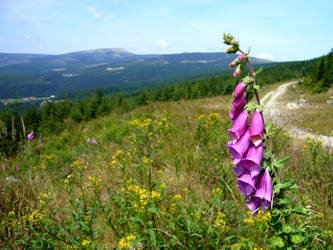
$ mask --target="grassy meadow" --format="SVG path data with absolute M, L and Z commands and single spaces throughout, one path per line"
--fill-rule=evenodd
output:
M 226 145 L 230 138 L 228 131 L 231 125 L 228 113 L 231 105 L 232 96 L 221 96 L 212 98 L 173 102 L 153 102 L 126 113 L 120 109 L 107 116 L 87 122 L 76 123 L 66 119 L 65 129 L 61 134 L 49 136 L 42 135 L 22 146 L 22 150 L 12 159 L 2 159 L 1 163 L 6 166 L 6 170 L 1 169 L 0 194 L 0 248 L 7 249 L 156 249 L 162 248 L 177 249 L 272 249 L 269 222 L 271 217 L 269 211 L 261 212 L 254 218 L 245 205 L 241 194 L 237 187 L 237 181 Z M 299 187 L 295 196 L 296 203 L 306 204 L 313 214 L 309 217 L 294 217 L 290 219 L 296 223 L 311 227 L 314 235 L 312 242 L 300 242 L 297 249 L 311 246 L 316 249 L 331 248 L 333 235 L 333 158 L 316 138 L 305 138 L 304 142 L 296 144 L 287 132 L 283 129 L 264 145 L 274 150 L 275 154 L 282 157 L 292 155 L 287 167 L 280 172 L 280 179 L 294 179 Z M 96 140 L 97 144 L 87 142 L 87 138 Z

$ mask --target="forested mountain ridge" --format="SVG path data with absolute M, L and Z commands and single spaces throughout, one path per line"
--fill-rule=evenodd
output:
M 37 96 L 60 95 L 66 92 L 68 93 L 97 88 L 98 87 L 109 88 L 110 92 L 129 92 L 147 87 L 149 88 L 161 85 L 161 81 L 168 82 L 168 84 L 188 80 L 213 74 L 225 72 L 234 56 L 224 53 L 188 53 L 161 55 L 137 55 L 129 52 L 123 49 L 115 48 L 111 49 L 101 49 L 69 53 L 61 55 L 39 55 L 17 54 L 8 54 L 0 53 L 0 99 L 31 96 Z M 268 63 L 270 61 L 253 58 L 254 64 Z

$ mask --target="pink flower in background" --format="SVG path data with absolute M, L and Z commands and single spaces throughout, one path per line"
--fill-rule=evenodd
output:
M 93 144 L 97 145 L 98 144 L 96 140 L 94 138 L 92 141 Z
M 16 167 L 16 171 L 19 171 L 20 168 L 17 164 Z
M 89 143 L 91 142 L 89 138 L 87 138 L 86 142 Z
M 3 172 L 4 171 L 8 170 L 7 169 L 5 165 L 2 165 Z
M 32 132 L 28 134 L 27 138 L 30 140 L 33 140 L 34 138 L 34 133 L 32 130 Z
M 250 139 L 252 142 L 256 147 L 261 144 L 263 136 L 264 128 L 264 124 L 262 114 L 257 110 L 256 109 L 252 116 L 249 129 L 250 131 Z

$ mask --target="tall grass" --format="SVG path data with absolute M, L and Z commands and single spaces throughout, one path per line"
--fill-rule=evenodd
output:
M 152 248 L 198 248 L 239 249 L 270 248 L 272 239 L 268 237 L 270 213 L 260 213 L 256 218 L 249 215 L 237 186 L 226 144 L 229 137 L 227 130 L 230 126 L 226 103 L 230 103 L 230 96 L 170 103 L 155 102 L 148 106 L 142 106 L 128 113 L 113 113 L 109 116 L 76 125 L 69 123 L 61 134 L 53 136 L 42 136 L 31 142 L 14 159 L 1 159 L 7 170 L 1 172 L 0 187 L 0 212 L 1 216 L 0 243 L 2 248 L 24 249 L 29 248 L 72 248 L 76 249 L 131 248 L 137 249 Z M 332 156 L 323 148 L 318 140 L 307 138 L 304 145 L 296 145 L 286 132 L 282 130 L 267 144 L 281 157 L 292 154 L 293 159 L 282 173 L 283 178 L 296 178 L 297 185 L 301 187 L 297 194 L 297 201 L 310 205 L 314 215 L 303 223 L 315 228 L 316 236 L 310 247 L 319 248 L 329 247 L 333 236 L 332 179 Z M 95 138 L 98 144 L 86 143 L 87 138 Z

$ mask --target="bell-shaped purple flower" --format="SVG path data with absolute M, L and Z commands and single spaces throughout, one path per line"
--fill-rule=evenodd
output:
M 32 132 L 28 134 L 27 138 L 30 140 L 33 140 L 34 138 L 34 133 L 32 130 Z
M 245 158 L 244 158 L 240 161 L 239 166 L 243 168 L 248 170 L 251 174 L 252 177 L 257 176 L 258 176 L 262 168 L 261 169 L 261 165 L 263 157 L 263 152 L 264 148 L 262 142 L 258 147 L 252 146 L 250 146 L 250 147 Z
M 8 168 L 4 165 L 2 165 L 3 172 L 4 171 L 8 170 L 6 169 Z
M 253 212 L 255 212 L 258 208 L 259 206 L 260 208 L 260 204 L 256 201 L 252 200 L 251 197 L 247 198 L 248 201 L 245 202 L 246 206 Z M 253 214 L 255 215 L 258 213 Z
M 234 91 L 233 94 L 234 97 L 238 97 L 242 96 L 245 90 L 246 86 L 244 82 L 239 82 Z
M 94 138 L 92 141 L 93 144 L 97 145 L 98 144 L 96 140 Z
M 233 107 L 229 113 L 231 120 L 234 121 L 242 111 L 242 109 L 234 109 Z
M 17 170 L 15 171 L 19 171 L 20 168 L 17 164 L 15 169 Z
M 264 128 L 264 124 L 262 114 L 257 110 L 256 109 L 252 116 L 249 129 L 250 131 L 251 140 L 252 142 L 256 147 L 261 144 L 263 136 Z
M 243 108 L 245 105 L 247 101 L 246 98 L 246 94 L 244 91 L 243 94 L 241 95 L 242 96 L 236 97 L 232 103 L 234 109 L 243 109 Z
M 257 177 L 253 178 L 252 178 L 251 174 L 247 171 L 245 171 L 238 179 L 238 187 L 242 193 L 243 195 L 248 196 L 252 194 L 256 191 L 256 183 Z
M 238 164 L 247 151 L 249 147 L 250 143 L 250 136 L 249 129 L 247 129 L 240 139 L 234 144 L 227 145 L 231 154 L 233 154 L 234 158 L 234 164 Z
M 241 167 L 237 166 L 235 167 L 233 167 L 234 172 L 236 173 L 237 177 L 239 177 L 243 174 L 245 173 L 245 169 Z
M 234 144 L 242 135 L 243 135 L 247 127 L 248 119 L 248 112 L 245 110 L 243 110 L 238 116 L 234 122 L 233 126 L 229 129 L 229 133 L 232 138 Z
M 260 204 L 260 206 L 264 209 L 270 208 L 271 206 L 273 189 L 272 184 L 272 180 L 270 175 L 267 169 L 261 173 L 258 179 L 256 186 L 257 189 L 255 193 L 252 195 L 251 199 L 256 202 Z
M 91 142 L 89 138 L 87 138 L 86 142 L 89 143 Z

